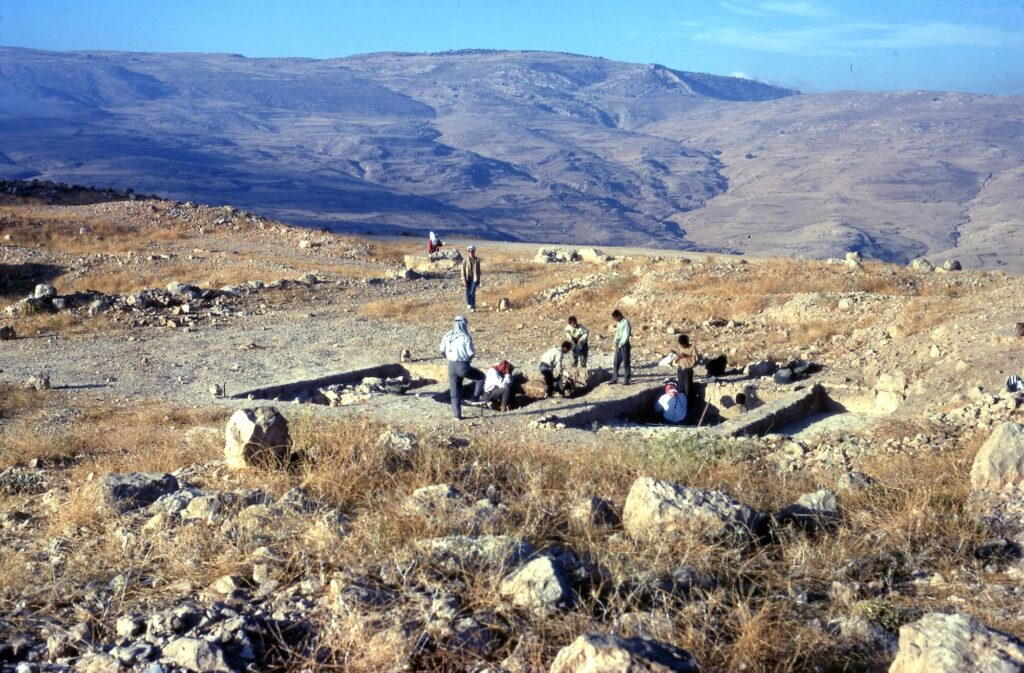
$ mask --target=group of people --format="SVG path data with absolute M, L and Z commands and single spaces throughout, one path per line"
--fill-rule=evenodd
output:
M 490 404 L 498 402 L 502 411 L 508 411 L 517 382 L 512 364 L 503 359 L 483 372 L 471 365 L 475 352 L 466 316 L 456 316 L 451 330 L 444 335 L 439 349 L 447 359 L 452 412 L 457 420 L 462 418 L 463 388 L 467 380 L 475 383 L 473 394 L 466 400 L 466 404 Z M 587 367 L 589 352 L 589 330 L 574 316 L 569 316 L 564 331 L 564 341 L 541 354 L 538 371 L 544 382 L 546 396 L 551 398 L 557 392 L 564 396 L 571 395 L 580 383 L 568 370 L 567 358 L 571 357 L 571 367 Z M 672 355 L 671 363 L 677 366 L 677 380 L 667 385 L 665 392 L 658 401 L 658 409 L 669 422 L 680 422 L 686 417 L 688 404 L 693 394 L 693 370 L 699 356 L 686 335 L 679 335 L 679 349 Z M 623 385 L 630 385 L 632 380 L 631 339 L 632 330 L 630 322 L 618 308 L 611 315 L 616 324 L 613 339 L 613 363 L 611 384 L 618 384 L 621 369 Z M 464 285 L 467 311 L 476 312 L 476 293 L 481 281 L 481 264 L 474 245 L 469 245 L 461 267 L 461 277 Z M 444 244 L 432 230 L 428 238 L 428 254 L 436 253 Z
M 498 401 L 501 411 L 508 411 L 517 382 L 512 364 L 503 359 L 483 372 L 471 365 L 476 353 L 466 317 L 460 315 L 455 318 L 452 329 L 445 334 L 440 343 L 440 351 L 448 361 L 449 388 L 453 415 L 457 420 L 462 418 L 463 388 L 467 380 L 475 383 L 473 395 L 464 401 L 471 405 L 488 405 Z M 589 352 L 589 330 L 574 316 L 569 316 L 564 331 L 564 339 L 561 344 L 545 351 L 540 358 L 538 371 L 544 382 L 546 397 L 552 397 L 556 392 L 568 397 L 581 383 L 569 370 L 569 357 L 572 368 L 587 367 Z M 630 351 L 631 325 L 617 308 L 611 315 L 616 321 L 613 377 L 610 383 L 618 383 L 620 367 L 624 375 L 623 384 L 630 385 L 632 375 Z

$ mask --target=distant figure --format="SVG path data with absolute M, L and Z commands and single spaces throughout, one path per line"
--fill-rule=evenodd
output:
M 563 378 L 564 358 L 572 349 L 572 342 L 565 341 L 560 345 L 547 350 L 541 357 L 539 369 L 545 383 L 545 393 L 547 397 L 552 397 L 556 389 L 564 395 L 566 391 Z
M 476 292 L 480 284 L 481 276 L 480 259 L 475 255 L 476 249 L 474 245 L 469 245 L 467 249 L 468 256 L 463 260 L 462 267 L 462 277 L 465 288 L 467 310 L 471 312 L 475 312 L 476 298 Z
M 614 347 L 613 376 L 610 383 L 614 384 L 618 383 L 618 376 L 620 365 L 624 368 L 624 385 L 629 385 L 631 381 L 631 347 L 630 343 L 631 331 L 631 324 L 624 316 L 618 308 L 612 312 L 612 317 L 617 322 L 613 342 Z
M 428 254 L 433 254 L 439 251 L 443 244 L 441 240 L 434 231 L 430 231 L 428 238 Z
M 572 367 L 582 366 L 586 369 L 589 349 L 588 339 L 589 335 L 588 331 L 583 325 L 579 324 L 575 316 L 569 316 L 567 320 L 567 325 L 564 330 L 566 340 L 571 341 L 573 345 L 572 352 L 573 358 Z
M 670 381 L 666 384 L 664 394 L 656 401 L 656 409 L 661 416 L 668 422 L 673 423 L 681 423 L 687 417 L 688 407 L 686 397 L 678 391 L 676 383 Z
M 508 412 L 515 384 L 514 379 L 514 366 L 506 360 L 502 360 L 486 370 L 484 380 L 477 381 L 474 399 L 474 403 L 486 405 L 500 399 L 500 411 Z
M 719 416 L 727 420 L 736 418 L 748 411 L 747 403 L 748 403 L 746 394 L 741 392 L 736 394 L 734 404 L 728 407 L 723 406 L 719 411 Z
M 454 320 L 453 328 L 445 334 L 440 344 L 440 351 L 448 361 L 448 372 L 452 411 L 456 420 L 461 420 L 461 402 L 463 379 L 477 381 L 484 378 L 484 374 L 470 365 L 475 353 L 472 338 L 468 331 L 468 322 L 464 316 L 457 316 Z
M 688 402 L 692 400 L 693 384 L 693 369 L 697 362 L 698 354 L 694 346 L 691 345 L 687 334 L 679 334 L 678 339 L 679 349 L 676 354 L 674 360 L 677 367 L 677 385 L 680 392 L 686 397 Z

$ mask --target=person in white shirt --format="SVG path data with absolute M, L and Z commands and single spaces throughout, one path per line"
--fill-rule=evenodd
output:
M 513 375 L 514 367 L 507 360 L 503 360 L 486 370 L 484 380 L 476 382 L 476 388 L 473 402 L 485 405 L 500 399 L 500 409 L 504 412 L 508 411 L 513 393 L 514 383 Z
M 468 331 L 468 320 L 463 316 L 457 316 L 454 321 L 453 329 L 445 334 L 440 345 L 440 351 L 448 361 L 449 384 L 452 410 L 456 420 L 461 420 L 461 409 L 462 387 L 464 379 L 476 381 L 484 379 L 484 374 L 470 365 L 475 353 L 472 338 Z
M 666 384 L 664 394 L 657 400 L 656 409 L 663 417 L 667 421 L 671 423 L 681 423 L 686 417 L 688 409 L 687 398 L 677 390 L 677 385 L 674 381 Z
M 561 345 L 548 350 L 541 356 L 539 369 L 545 383 L 546 396 L 551 398 L 556 387 L 560 392 L 564 392 L 562 376 L 564 368 L 564 357 L 573 349 L 572 341 L 563 341 Z

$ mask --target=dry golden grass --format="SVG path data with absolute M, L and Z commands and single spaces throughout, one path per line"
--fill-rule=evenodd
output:
M 22 206 L 2 206 L 0 210 L 0 237 L 11 234 L 11 243 L 24 246 L 42 245 L 53 250 L 73 254 L 100 253 L 120 253 L 139 249 L 142 242 L 153 243 L 164 243 L 184 240 L 190 236 L 184 225 L 173 221 L 159 226 L 143 225 L 133 222 L 115 221 L 107 217 L 90 215 L 78 208 L 53 206 L 45 208 L 30 208 Z M 85 227 L 89 233 L 85 234 L 79 232 Z

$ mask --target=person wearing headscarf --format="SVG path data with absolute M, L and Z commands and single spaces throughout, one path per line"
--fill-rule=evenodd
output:
M 480 284 L 481 276 L 480 258 L 476 256 L 476 249 L 474 245 L 467 246 L 467 256 L 463 261 L 461 271 L 462 278 L 465 288 L 467 310 L 471 312 L 475 312 L 476 300 L 476 292 Z
M 661 416 L 668 422 L 673 423 L 681 423 L 686 417 L 688 409 L 687 400 L 685 396 L 679 393 L 676 383 L 669 381 L 665 387 L 664 394 L 660 396 L 656 403 L 656 409 Z
M 461 420 L 462 385 L 464 380 L 478 381 L 484 379 L 484 374 L 470 365 L 475 353 L 472 337 L 468 330 L 468 320 L 463 316 L 458 316 L 454 319 L 453 328 L 445 334 L 440 343 L 440 351 L 448 361 L 448 372 L 452 411 L 456 420 Z
M 484 380 L 477 381 L 474 399 L 477 404 L 487 404 L 500 399 L 501 411 L 508 411 L 514 386 L 513 372 L 515 367 L 506 360 L 502 360 L 486 370 Z

